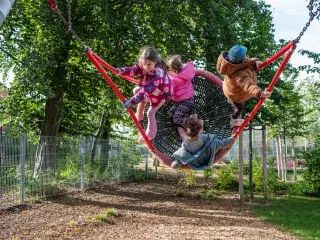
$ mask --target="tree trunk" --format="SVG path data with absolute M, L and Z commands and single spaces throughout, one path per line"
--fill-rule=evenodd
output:
M 62 92 L 58 92 L 55 96 L 47 98 L 45 109 L 45 113 L 44 120 L 40 135 L 40 140 L 37 148 L 36 155 L 36 160 L 34 172 L 34 177 L 38 178 L 41 172 L 45 171 L 56 170 L 56 153 L 57 137 L 60 125 L 62 114 Z
M 62 80 L 66 78 L 67 74 L 66 67 L 63 65 L 59 65 L 61 66 L 57 67 L 52 82 L 51 82 L 53 94 L 49 96 L 46 102 L 44 118 L 40 134 L 40 140 L 37 148 L 36 155 L 36 159 L 34 173 L 34 177 L 38 178 L 41 172 L 45 171 L 45 172 L 56 169 L 56 156 L 57 138 L 59 130 L 62 117 L 63 101 L 63 91 L 61 85 Z M 68 59 L 66 50 L 64 53 L 64 59 Z

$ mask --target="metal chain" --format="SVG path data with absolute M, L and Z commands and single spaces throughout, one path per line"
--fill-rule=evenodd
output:
M 305 26 L 304 26 L 302 31 L 301 31 L 299 35 L 294 41 L 295 45 L 299 42 L 301 38 L 304 34 L 307 29 L 310 25 L 310 24 L 313 20 L 320 12 L 320 4 L 318 7 L 316 11 L 314 13 L 313 10 L 313 4 L 314 0 L 310 0 L 310 1 L 307 7 L 309 10 L 309 19 Z
M 72 27 L 71 25 L 71 29 L 69 31 L 72 33 L 76 40 L 78 40 L 78 42 L 82 45 L 85 50 L 87 49 L 87 47 L 80 38 L 75 32 Z M 63 16 L 61 11 L 58 11 L 57 13 L 60 18 L 66 26 L 70 26 L 68 24 L 68 22 Z
M 72 28 L 71 13 L 71 6 L 72 0 L 67 0 L 67 4 L 68 18 L 68 31 L 71 32 Z
M 75 38 L 83 47 L 86 51 L 88 48 L 80 38 L 75 32 L 72 27 L 71 14 L 71 6 L 72 0 L 66 0 L 67 2 L 68 17 L 68 21 L 66 20 L 56 4 L 55 0 L 51 0 L 50 2 L 49 0 L 49 5 L 52 10 L 57 14 L 62 21 L 68 28 L 68 30 Z

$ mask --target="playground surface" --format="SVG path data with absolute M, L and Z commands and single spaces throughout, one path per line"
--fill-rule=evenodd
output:
M 44 239 L 102 239 L 191 239 L 279 239 L 297 239 L 289 234 L 276 229 L 272 225 L 261 220 L 253 215 L 249 210 L 249 203 L 240 204 L 236 195 L 226 195 L 210 200 L 199 198 L 195 190 L 179 185 L 172 180 L 149 180 L 141 182 L 131 182 L 120 184 L 102 184 L 92 189 L 85 191 L 72 191 L 43 202 L 28 204 L 6 210 L 0 210 L 0 224 L 1 228 L 0 239 L 15 239 L 19 240 Z M 116 209 L 118 215 L 112 217 L 106 222 L 95 222 L 90 220 L 103 213 L 110 208 Z

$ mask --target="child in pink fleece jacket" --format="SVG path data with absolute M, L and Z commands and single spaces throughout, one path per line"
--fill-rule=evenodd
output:
M 178 103 L 170 110 L 171 114 L 174 124 L 178 126 L 178 131 L 180 136 L 185 135 L 184 126 L 184 120 L 189 117 L 192 112 L 194 105 L 194 89 L 192 81 L 195 76 L 195 68 L 193 62 L 188 62 L 183 65 L 180 55 L 173 55 L 167 62 L 169 68 L 168 73 L 173 85 L 173 89 L 172 100 Z
M 143 102 L 147 100 L 150 101 L 150 105 L 149 109 L 147 113 L 148 120 L 148 124 L 146 132 L 147 137 L 151 140 L 156 136 L 157 130 L 157 125 L 155 115 L 157 110 L 166 102 L 171 100 L 172 88 L 172 83 L 170 79 L 167 74 L 167 71 L 162 68 L 162 60 L 160 56 L 155 47 L 151 46 L 146 46 L 141 49 L 138 59 L 138 63 L 131 67 L 118 68 L 118 73 L 123 75 L 132 76 L 139 76 L 139 85 L 134 90 L 134 96 L 127 100 L 123 103 L 124 107 L 128 108 L 132 106 Z M 138 120 L 143 120 L 143 112 L 144 104 L 142 108 L 138 109 L 137 115 Z M 143 143 L 144 139 L 140 136 L 138 141 Z

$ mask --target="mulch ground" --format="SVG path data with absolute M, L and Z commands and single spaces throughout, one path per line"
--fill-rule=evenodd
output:
M 271 225 L 255 217 L 249 210 L 249 203 L 240 204 L 236 195 L 220 196 L 211 200 L 204 199 L 193 193 L 194 190 L 178 185 L 176 181 L 170 180 L 150 180 L 141 182 L 132 182 L 120 184 L 103 184 L 86 191 L 73 191 L 43 202 L 28 204 L 0 211 L 0 239 L 13 240 L 50 239 L 93 239 L 97 240 L 112 239 L 208 239 L 288 239 L 297 239 L 289 234 L 276 229 Z M 117 214 L 105 222 L 94 221 L 109 208 L 116 208 Z

